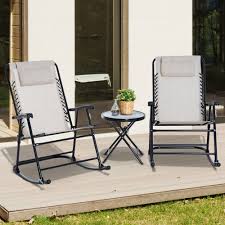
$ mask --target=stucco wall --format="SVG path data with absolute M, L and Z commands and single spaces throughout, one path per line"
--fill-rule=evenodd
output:
M 137 95 L 136 106 L 135 104 L 136 109 L 145 112 L 147 117 L 144 122 L 138 122 L 132 132 L 140 133 L 144 133 L 148 131 L 148 126 L 149 110 L 147 106 L 147 102 L 152 99 L 152 69 L 151 65 L 152 61 L 156 56 L 165 55 L 188 55 L 192 54 L 192 1 L 182 0 L 169 0 L 171 1 L 159 0 L 155 1 L 151 0 L 129 0 L 129 87 L 135 89 Z
M 192 54 L 192 1 L 182 0 L 169 0 L 171 1 L 159 0 L 155 1 L 151 0 L 129 0 L 129 87 L 135 89 L 137 96 L 136 104 L 135 108 L 146 113 L 146 120 L 136 124 L 136 129 L 132 129 L 132 132 L 140 133 L 144 133 L 148 131 L 148 124 L 149 110 L 147 106 L 147 102 L 152 99 L 152 85 L 151 64 L 154 57 L 161 55 L 187 55 Z M 75 52 L 74 48 L 75 40 L 74 28 L 75 24 L 74 14 L 75 6 L 74 8 L 75 0 L 29 0 L 28 26 L 28 48 L 29 60 L 52 59 L 56 61 L 60 68 L 67 98 L 70 106 L 73 106 L 75 102 L 74 96 Z
M 74 17 L 75 6 L 74 8 L 75 0 L 68 0 L 64 1 L 60 0 L 28 0 L 28 56 L 29 60 L 54 60 L 58 64 L 61 74 L 69 106 L 73 107 L 75 103 L 74 90 L 75 86 L 74 82 L 75 66 L 75 36 L 74 31 L 75 21 Z

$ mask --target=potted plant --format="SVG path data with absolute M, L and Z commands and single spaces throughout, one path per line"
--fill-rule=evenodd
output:
M 117 100 L 119 101 L 120 113 L 122 114 L 129 115 L 133 113 L 134 103 L 135 98 L 136 100 L 136 96 L 134 90 L 130 89 L 121 89 L 123 90 L 118 90 Z

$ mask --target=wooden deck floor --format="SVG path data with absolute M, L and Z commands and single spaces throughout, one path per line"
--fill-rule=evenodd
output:
M 31 184 L 21 179 L 12 172 L 12 166 L 15 160 L 15 143 L 7 143 L 0 146 L 0 216 L 5 220 L 11 221 L 20 220 L 26 220 L 35 215 L 63 215 L 91 211 L 146 204 L 150 203 L 208 195 L 225 193 L 225 125 L 218 125 L 218 140 L 219 158 L 222 165 L 218 170 L 213 168 L 206 157 L 202 156 L 160 155 L 156 157 L 156 167 L 154 171 L 150 168 L 147 155 L 148 135 L 137 135 L 133 136 L 136 143 L 146 154 L 142 157 L 145 165 L 140 165 L 134 158 L 128 149 L 124 145 L 120 145 L 113 154 L 107 164 L 111 165 L 111 170 L 105 172 L 89 171 L 74 165 L 55 169 L 44 172 L 44 177 L 53 179 L 51 185 L 44 185 L 40 186 Z M 160 142 L 166 141 L 177 142 L 203 141 L 202 136 L 189 136 L 165 135 L 166 134 L 155 137 Z M 55 152 L 67 151 L 71 146 L 71 142 L 66 142 L 55 145 L 50 145 L 43 147 L 39 150 L 40 155 L 49 154 Z M 90 140 L 78 140 L 78 157 L 80 158 L 93 154 L 92 144 Z M 115 137 L 109 138 L 98 138 L 98 143 L 101 153 L 109 146 Z M 27 174 L 35 174 L 35 165 L 30 165 L 23 168 L 23 172 Z M 22 150 L 26 158 L 32 155 L 30 145 L 25 145 Z M 47 165 L 58 163 L 59 160 L 50 160 Z M 47 162 L 42 162 L 42 166 L 45 166 Z

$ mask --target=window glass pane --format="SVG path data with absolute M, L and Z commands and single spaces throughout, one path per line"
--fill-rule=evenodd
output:
M 193 3 L 193 53 L 198 54 L 203 56 L 206 62 L 207 86 L 207 100 L 214 100 L 218 102 L 223 106 L 225 105 L 225 48 L 224 50 L 225 42 L 224 36 L 225 32 L 225 7 L 224 0 L 194 0 Z M 225 117 L 225 112 L 222 106 L 218 111 L 218 116 Z
M 91 103 L 96 106 L 96 116 L 97 123 L 102 123 L 100 116 L 101 111 L 109 110 L 112 104 L 112 101 L 115 96 L 117 91 L 120 87 L 120 39 L 120 0 L 75 0 L 75 34 L 76 38 L 75 47 L 75 62 L 76 84 L 76 104 Z

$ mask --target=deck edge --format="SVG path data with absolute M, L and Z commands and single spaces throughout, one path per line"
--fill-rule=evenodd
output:
M 49 216 L 47 217 L 56 216 L 61 216 L 74 214 L 86 212 L 96 211 L 126 207 L 143 205 L 162 202 L 177 200 L 192 198 L 196 197 L 200 197 L 225 193 L 225 183 L 223 184 L 212 185 L 206 186 L 198 187 L 183 189 L 167 191 L 163 192 L 149 193 L 139 195 L 127 196 L 102 200 L 98 200 L 76 203 L 59 205 L 47 207 L 29 209 L 14 211 L 7 211 L 7 216 L 5 216 L 5 220 L 10 222 L 28 220 L 35 216 Z M 0 210 L 1 213 L 1 207 Z
M 0 207 L 0 219 L 3 219 L 5 221 L 9 221 L 9 213 L 1 204 Z

